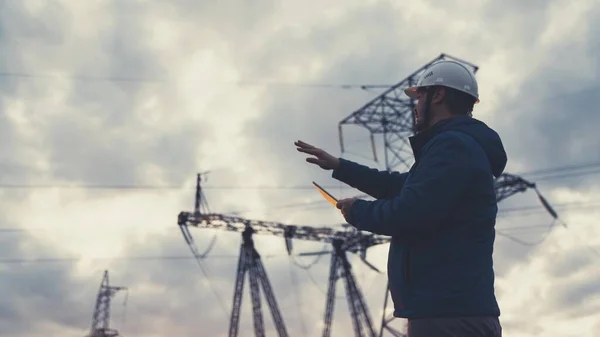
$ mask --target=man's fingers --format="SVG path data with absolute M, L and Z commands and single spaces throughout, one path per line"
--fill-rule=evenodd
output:
M 303 146 L 309 148 L 314 148 L 316 147 L 312 145 L 307 143 L 300 140 L 298 140 L 298 143 Z
M 313 149 L 299 148 L 296 149 L 300 152 L 301 152 L 313 155 L 319 157 L 323 156 L 322 155 L 322 151 L 321 150 L 317 148 Z
M 346 217 L 349 209 L 349 206 L 353 199 L 351 198 L 345 198 L 347 199 L 342 199 L 337 202 L 336 204 L 336 208 L 340 209 L 342 214 Z
M 312 157 L 310 158 L 306 158 L 306 160 L 307 162 L 321 166 L 321 165 L 325 165 L 325 163 L 324 161 L 317 158 L 312 158 Z
M 336 207 L 341 210 L 345 210 L 343 209 L 345 208 L 347 203 L 347 199 L 342 199 L 337 202 Z
M 341 209 L 341 212 L 344 218 L 347 220 L 348 215 L 348 211 L 347 207 L 343 206 Z
M 304 142 L 300 140 L 299 140 L 295 142 L 295 145 L 298 146 L 305 148 L 310 148 L 314 149 L 317 147 L 314 147 L 314 146 Z
M 312 149 L 300 147 L 297 147 L 297 149 L 299 152 L 310 153 L 308 154 L 313 154 L 318 151 L 316 150 L 318 149 Z

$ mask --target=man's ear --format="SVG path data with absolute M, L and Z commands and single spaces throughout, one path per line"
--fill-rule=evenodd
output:
M 444 87 L 438 87 L 435 91 L 433 96 L 432 99 L 432 103 L 439 104 L 443 101 L 444 98 L 447 93 Z

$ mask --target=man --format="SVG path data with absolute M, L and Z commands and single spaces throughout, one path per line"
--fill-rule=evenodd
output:
M 494 292 L 493 250 L 497 209 L 494 181 L 504 170 L 507 157 L 499 135 L 482 122 L 471 117 L 474 104 L 479 102 L 478 86 L 474 75 L 460 63 L 449 61 L 439 61 L 426 70 L 416 86 L 406 89 L 406 95 L 419 100 L 414 111 L 417 134 L 409 138 L 416 162 L 407 173 L 378 171 L 341 158 L 336 158 L 323 150 L 301 141 L 296 142 L 297 150 L 314 156 L 305 160 L 327 170 L 333 170 L 333 177 L 374 197 L 375 201 L 360 200 L 355 198 L 340 200 L 337 205 L 348 223 L 360 230 L 391 236 L 388 260 L 388 276 L 396 317 L 408 318 L 408 332 L 410 337 L 500 337 L 499 307 Z

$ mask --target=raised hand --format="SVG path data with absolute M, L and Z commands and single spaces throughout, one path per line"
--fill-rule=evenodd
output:
M 331 155 L 322 149 L 316 147 L 299 140 L 293 143 L 296 145 L 298 151 L 309 154 L 315 156 L 313 157 L 306 158 L 307 162 L 317 165 L 323 169 L 328 170 L 332 170 L 338 168 L 339 164 L 339 159 Z

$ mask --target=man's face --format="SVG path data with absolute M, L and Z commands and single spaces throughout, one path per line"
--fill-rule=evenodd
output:
M 427 99 L 427 93 L 426 88 L 419 88 L 417 91 L 417 103 L 415 109 L 413 110 L 415 122 L 416 131 L 418 132 L 422 131 L 427 128 L 424 114 L 425 106 Z M 430 112 L 431 115 L 431 109 Z
M 413 112 L 414 113 L 415 123 L 416 132 L 420 132 L 428 128 L 432 123 L 435 124 L 436 116 L 441 112 L 440 109 L 443 99 L 445 92 L 444 88 L 439 88 L 431 93 L 433 96 L 430 103 L 428 117 L 426 121 L 425 111 L 427 100 L 429 93 L 427 92 L 428 88 L 419 88 L 417 91 L 417 103 L 415 108 Z

